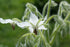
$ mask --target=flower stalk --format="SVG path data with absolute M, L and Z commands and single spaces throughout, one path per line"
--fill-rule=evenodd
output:
M 47 20 L 49 18 L 50 12 L 51 4 L 51 0 L 49 0 L 49 2 L 47 14 Z

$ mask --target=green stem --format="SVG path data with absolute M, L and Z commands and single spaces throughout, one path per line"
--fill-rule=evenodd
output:
M 61 10 L 61 6 L 59 6 L 58 15 L 59 16 L 63 15 L 62 14 Z
M 45 12 L 48 5 L 48 4 L 47 2 L 44 6 L 42 14 L 44 18 L 45 15 Z
M 41 19 L 43 17 L 38 11 L 37 13 Z
M 30 11 L 28 12 L 24 15 L 23 19 L 27 18 L 30 13 Z
M 50 36 L 49 38 L 50 34 L 49 36 L 49 30 L 48 30 L 44 33 L 46 33 L 46 39 L 49 44 L 50 39 L 49 41 Z M 49 26 L 49 25 L 48 24 L 48 26 Z
M 34 33 L 28 33 L 23 35 L 22 35 L 19 40 L 20 40 L 25 37 L 30 35 L 34 35 L 36 37 Z
M 69 14 L 65 17 L 64 21 L 68 19 L 70 15 L 70 13 L 67 13 Z
M 58 30 L 59 30 L 60 26 L 58 24 L 58 26 L 53 32 L 51 36 L 52 36 L 52 39 L 50 41 L 50 45 L 52 45 L 54 41 Z
M 49 0 L 49 2 L 47 14 L 47 20 L 49 17 L 50 13 L 51 1 L 52 0 Z
M 42 24 L 38 26 L 40 27 L 42 25 L 46 25 L 51 19 L 55 17 L 54 15 L 50 17 L 49 17 L 45 23 L 46 24 Z
M 46 24 L 54 17 L 56 17 L 54 15 L 50 17 L 49 17 L 46 22 Z
M 13 18 L 12 20 L 14 21 L 23 22 L 17 18 Z
M 66 20 L 69 18 L 70 14 L 69 12 L 68 15 L 65 17 L 64 22 L 69 23 L 70 25 L 70 21 Z
M 39 31 L 39 32 L 45 44 L 45 46 L 49 45 L 50 46 L 46 41 L 44 36 L 40 30 Z
M 70 24 L 70 21 L 66 20 L 63 21 L 67 23 Z
M 19 39 L 17 43 L 16 47 L 18 47 L 19 43 L 21 40 L 23 38 L 27 36 L 32 35 L 36 37 L 37 36 L 33 33 L 29 33 L 22 35 Z

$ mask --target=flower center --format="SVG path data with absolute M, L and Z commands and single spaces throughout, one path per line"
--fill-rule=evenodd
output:
M 37 35 L 37 32 L 36 27 L 33 32 Z

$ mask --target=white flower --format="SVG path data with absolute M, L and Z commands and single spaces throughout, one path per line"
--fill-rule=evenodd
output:
M 45 21 L 40 21 L 36 15 L 31 12 L 30 18 L 28 22 L 26 21 L 27 22 L 16 23 L 18 26 L 22 28 L 29 27 L 30 32 L 33 33 L 34 29 L 38 30 L 42 30 L 40 29 L 45 30 L 48 28 L 45 28 L 43 24 L 44 22 Z M 38 22 L 39 22 L 39 23 L 38 24 Z
M 15 22 L 10 19 L 7 19 L 3 20 L 5 19 L 0 18 L 0 23 L 5 24 L 10 23 L 12 23 Z
M 17 20 L 5 19 L 5 20 L 1 18 L 0 19 L 0 23 L 5 24 L 9 23 L 13 24 L 14 23 L 18 25 L 16 26 L 20 26 L 18 27 L 23 28 L 28 27 L 31 33 L 34 33 L 32 32 L 36 29 L 37 30 L 42 30 L 40 29 L 45 30 L 48 28 L 45 28 L 43 24 L 45 20 L 43 21 L 42 21 L 39 19 L 38 18 L 36 15 L 31 12 L 30 18 L 29 21 L 22 22 L 18 22 Z

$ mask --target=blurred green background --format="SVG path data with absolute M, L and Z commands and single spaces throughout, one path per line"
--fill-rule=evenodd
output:
M 25 6 L 27 2 L 29 2 L 35 5 L 42 14 L 42 11 L 43 7 L 48 0 L 0 0 L 0 18 L 9 19 L 15 18 L 19 18 L 21 20 L 24 13 L 24 11 L 26 7 L 27 6 Z M 0 47 L 15 47 L 16 44 L 19 38 L 24 34 L 28 32 L 28 30 L 25 30 L 20 28 L 16 26 L 15 25 L 15 30 L 13 30 L 11 25 L 9 24 L 1 24 L 0 22 Z M 60 47 L 70 47 L 69 43 L 70 45 L 70 38 L 69 37 L 65 37 L 65 38 L 60 40 L 61 44 L 60 42 Z M 58 9 L 58 5 L 57 7 L 51 9 L 51 14 L 57 14 Z M 62 0 L 53 0 L 59 4 Z M 70 3 L 70 0 L 66 0 L 66 1 Z M 52 46 L 57 47 L 55 45 Z

